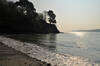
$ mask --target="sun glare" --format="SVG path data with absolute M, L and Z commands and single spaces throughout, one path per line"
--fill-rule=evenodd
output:
M 87 32 L 70 32 L 73 34 L 77 36 L 83 37 L 86 33 Z

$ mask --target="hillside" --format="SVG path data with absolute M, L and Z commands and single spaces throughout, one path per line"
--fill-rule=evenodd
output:
M 4 0 L 0 0 L 0 33 L 59 33 L 59 31 L 56 26 L 55 24 L 47 23 L 44 19 L 40 19 L 40 17 L 36 11 L 36 9 L 35 9 L 33 4 L 30 2 L 29 1 L 25 2 L 23 3 L 25 4 L 18 2 L 14 3 L 12 2 L 8 2 Z M 23 6 L 25 7 L 22 7 Z M 31 6 L 33 7 L 30 7 Z

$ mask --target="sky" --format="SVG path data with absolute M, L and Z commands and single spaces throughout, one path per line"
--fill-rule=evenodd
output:
M 53 10 L 57 17 L 56 18 L 57 22 L 56 26 L 57 24 L 58 29 L 62 32 L 67 32 L 73 30 L 79 30 L 94 29 L 100 29 L 100 0 L 30 0 L 28 1 L 32 1 L 38 13 L 39 12 L 43 12 L 44 10 L 48 11 L 49 10 Z

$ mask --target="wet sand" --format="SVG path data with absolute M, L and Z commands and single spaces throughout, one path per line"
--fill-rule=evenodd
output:
M 51 66 L 51 65 L 45 62 L 38 60 L 34 58 L 32 58 L 26 55 L 25 54 L 15 50 L 11 48 L 4 45 L 5 44 L 0 43 L 0 66 Z
M 42 48 L 43 47 L 37 46 L 36 44 L 33 43 L 22 42 L 17 40 L 14 40 L 15 39 L 7 38 L 8 37 L 0 36 L 0 42 L 3 42 L 0 44 L 0 63 L 1 65 L 0 66 L 51 66 L 50 64 L 52 64 L 52 66 L 100 66 L 99 64 L 96 64 L 93 62 L 87 59 L 85 59 L 81 57 L 73 56 L 72 55 L 68 55 L 68 54 L 67 55 L 64 55 L 64 54 L 59 54 L 60 53 L 50 52 L 49 50 Z M 51 63 L 47 65 L 47 63 Z M 6 47 L 9 46 L 10 48 Z M 1 45 L 3 43 L 4 45 Z M 38 61 L 37 59 L 39 59 Z M 44 63 L 43 61 L 45 61 Z M 46 64 L 45 62 L 47 62 Z M 16 49 L 14 50 L 14 49 Z M 16 50 L 18 50 L 16 51 Z M 32 59 L 32 58 L 34 58 Z M 35 58 L 37 58 L 35 59 Z M 6 46 L 5 46 L 6 45 Z M 8 48 L 8 49 L 7 48 Z M 12 49 L 13 48 L 13 49 Z M 8 50 L 9 50 L 9 51 Z M 18 52 L 19 51 L 19 52 Z M 41 60 L 41 61 L 40 60 Z

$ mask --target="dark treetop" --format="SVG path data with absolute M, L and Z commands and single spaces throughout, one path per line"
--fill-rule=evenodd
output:
M 35 9 L 33 4 L 27 0 L 22 0 L 15 2 L 17 3 L 11 2 L 9 2 L 5 0 L 0 0 L 0 33 L 59 33 L 59 31 L 56 26 L 55 24 L 56 22 L 55 18 L 56 16 L 51 9 L 50 11 L 49 9 L 48 14 L 49 16 L 48 21 L 51 23 L 47 23 L 47 21 L 43 19 L 41 19 L 39 15 L 36 11 L 36 9 Z

